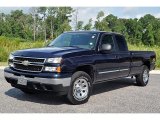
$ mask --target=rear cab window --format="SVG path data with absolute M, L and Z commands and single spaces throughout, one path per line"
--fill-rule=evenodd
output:
M 117 48 L 118 46 L 117 50 L 121 52 L 125 52 L 129 50 L 128 49 L 125 39 L 122 35 L 115 35 L 116 42 L 117 44 Z

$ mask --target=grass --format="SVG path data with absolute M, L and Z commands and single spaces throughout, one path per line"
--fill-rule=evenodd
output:
M 6 62 L 0 62 L 0 66 L 8 66 L 8 63 Z
M 34 41 L 29 40 L 25 40 L 17 38 L 10 38 L 2 36 L 0 36 L 0 66 L 5 65 L 7 65 L 6 61 L 7 61 L 9 54 L 14 51 L 24 49 L 31 48 L 35 48 L 42 47 L 47 43 L 43 43 L 45 42 L 40 40 L 34 42 Z M 129 50 L 137 50 L 142 51 L 140 50 L 147 51 L 155 51 L 157 56 L 157 59 L 156 64 L 157 68 L 160 68 L 160 48 L 159 46 L 147 47 L 149 46 L 139 45 L 134 45 L 128 44 Z
M 151 47 L 142 45 L 134 45 L 128 44 L 129 50 L 133 50 L 144 51 L 155 51 L 156 53 L 156 67 L 160 69 L 160 47 L 159 46 L 155 46 Z
M 44 41 L 39 41 L 41 40 L 37 41 L 34 41 L 36 42 L 29 40 L 24 40 L 16 38 L 10 38 L 2 36 L 0 36 L 0 62 L 6 62 L 10 53 L 15 51 L 18 50 L 32 48 L 36 48 L 41 47 L 45 45 Z

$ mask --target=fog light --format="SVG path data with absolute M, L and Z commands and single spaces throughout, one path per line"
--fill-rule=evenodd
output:
M 61 72 L 61 67 L 45 67 L 44 71 L 55 72 L 59 72 L 57 73 Z
M 45 67 L 45 71 L 56 72 L 56 67 Z
M 10 67 L 14 67 L 14 64 L 10 62 L 9 65 Z

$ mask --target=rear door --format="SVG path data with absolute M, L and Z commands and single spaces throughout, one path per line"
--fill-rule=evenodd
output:
M 115 37 L 117 48 L 118 55 L 119 61 L 119 70 L 118 77 L 123 77 L 128 76 L 130 71 L 131 58 L 130 51 L 129 53 L 128 49 L 125 39 L 122 35 L 117 35 L 113 36 Z

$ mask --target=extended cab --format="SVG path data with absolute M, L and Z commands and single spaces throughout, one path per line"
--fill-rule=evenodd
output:
M 70 102 L 74 104 L 79 104 L 87 102 L 91 94 L 92 89 L 94 84 L 120 78 L 131 76 L 135 76 L 137 85 L 142 86 L 146 86 L 149 80 L 149 71 L 155 69 L 156 56 L 154 51 L 128 51 L 128 49 L 124 36 L 119 34 L 110 32 L 94 31 L 81 31 L 79 32 L 66 32 L 62 34 L 45 47 L 41 48 L 29 49 L 23 50 L 19 50 L 10 54 L 8 62 L 10 67 L 5 68 L 4 72 L 5 78 L 12 86 L 20 89 L 25 93 L 35 93 L 35 91 L 41 91 L 52 92 L 55 94 L 66 95 Z

